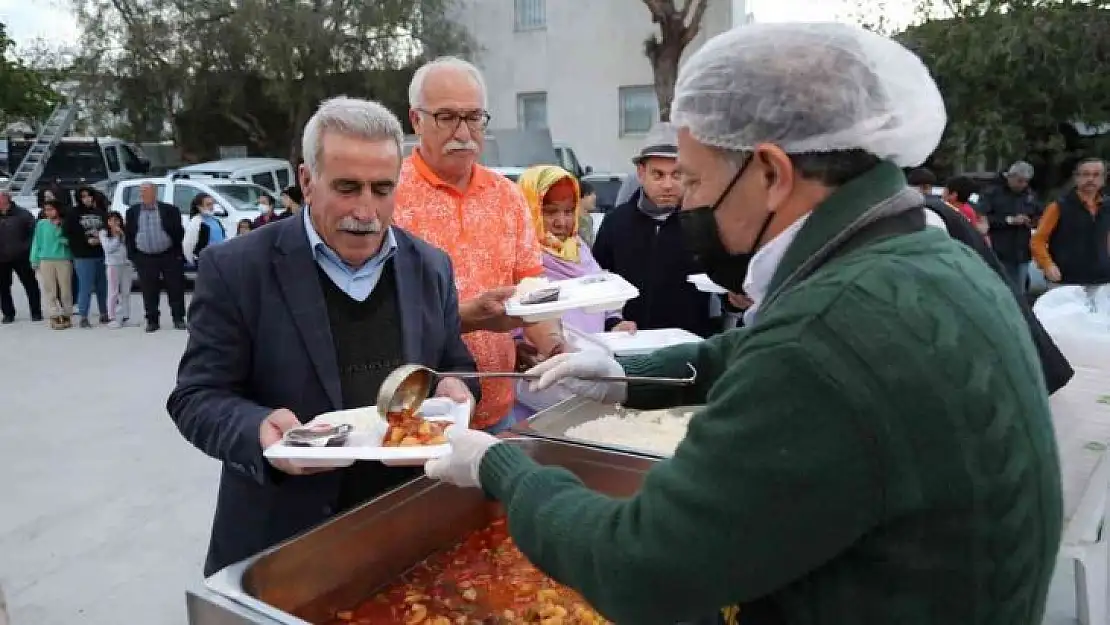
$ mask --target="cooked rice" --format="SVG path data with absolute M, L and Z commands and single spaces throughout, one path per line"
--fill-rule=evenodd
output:
M 599 444 L 615 445 L 647 451 L 666 456 L 672 456 L 679 443 L 685 437 L 689 421 L 693 415 L 692 411 L 655 410 L 606 415 L 570 428 L 566 432 L 567 437 Z

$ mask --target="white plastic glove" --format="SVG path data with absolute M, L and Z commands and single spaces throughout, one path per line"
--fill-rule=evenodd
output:
M 558 383 L 575 394 L 609 404 L 623 403 L 627 397 L 627 382 L 604 382 L 579 379 L 602 376 L 625 377 L 625 372 L 619 363 L 611 357 L 595 352 L 574 352 L 556 356 L 545 361 L 530 369 L 528 373 L 542 376 L 531 384 L 531 391 L 542 391 Z
M 429 460 L 425 463 L 425 471 L 428 477 L 446 482 L 461 487 L 476 488 L 480 487 L 479 470 L 482 459 L 489 448 L 502 440 L 485 432 L 454 424 L 444 432 L 452 448 L 451 452 L 442 457 Z

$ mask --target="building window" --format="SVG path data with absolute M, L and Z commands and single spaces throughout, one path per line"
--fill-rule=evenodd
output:
M 546 28 L 546 0 L 514 0 L 515 20 L 515 28 L 517 31 L 540 30 Z
M 654 88 L 650 86 L 631 86 L 619 88 L 620 112 L 620 135 L 647 133 L 652 127 L 658 118 L 658 102 Z
M 518 94 L 517 99 L 518 127 L 525 130 L 547 129 L 547 98 L 546 93 L 526 93 Z

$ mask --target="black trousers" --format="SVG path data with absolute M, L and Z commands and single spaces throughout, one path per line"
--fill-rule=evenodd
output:
M 160 294 L 164 283 L 173 321 L 184 321 L 186 313 L 184 299 L 185 285 L 184 262 L 183 257 L 171 251 L 160 254 L 145 254 L 137 251 L 132 259 L 138 276 L 145 309 L 145 317 L 148 323 L 158 324 L 160 315 L 159 306 Z
M 5 317 L 14 317 L 16 313 L 11 290 L 13 285 L 13 272 L 17 277 L 26 291 L 30 312 L 34 316 L 41 316 L 41 294 L 35 274 L 28 256 L 14 261 L 0 262 L 0 313 Z

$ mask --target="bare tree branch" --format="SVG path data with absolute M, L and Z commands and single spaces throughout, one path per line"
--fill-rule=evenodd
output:
M 688 0 L 683 12 L 683 23 L 685 26 L 685 32 L 683 38 L 683 46 L 690 44 L 699 33 L 708 5 L 708 0 Z M 686 19 L 691 6 L 695 7 L 692 20 L 687 23 Z
M 675 12 L 674 0 L 643 0 L 651 15 L 653 23 L 662 24 L 667 18 L 671 14 Z

